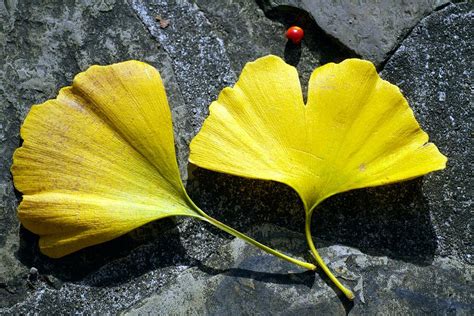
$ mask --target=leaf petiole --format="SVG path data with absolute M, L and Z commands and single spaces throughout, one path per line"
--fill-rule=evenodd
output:
M 296 259 L 286 255 L 263 244 L 236 230 L 213 218 L 203 212 L 202 215 L 204 220 L 218 228 L 234 236 L 243 240 L 248 243 L 257 247 L 264 251 L 282 259 L 294 264 L 302 267 L 308 270 L 316 270 L 316 265 Z
M 312 239 L 311 230 L 311 223 L 312 211 L 306 212 L 305 227 L 305 233 L 308 244 L 312 254 L 317 263 L 322 269 L 333 283 L 337 286 L 350 301 L 354 300 L 354 296 L 353 292 L 340 283 L 339 281 L 332 273 L 326 265 L 316 249 Z
M 305 268 L 305 269 L 314 271 L 317 267 L 313 264 L 296 259 L 286 255 L 265 245 L 238 231 L 217 220 L 210 216 L 199 208 L 192 200 L 187 193 L 185 189 L 183 183 L 182 185 L 183 191 L 190 205 L 200 216 L 196 216 L 196 217 L 211 224 L 216 227 L 260 249 L 277 257 L 299 266 Z

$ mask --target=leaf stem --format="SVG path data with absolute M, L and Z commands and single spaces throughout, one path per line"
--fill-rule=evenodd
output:
M 354 299 L 354 295 L 352 291 L 343 286 L 332 273 L 326 265 L 316 249 L 312 239 L 311 230 L 311 222 L 312 212 L 307 212 L 305 223 L 305 233 L 308 244 L 311 251 L 317 263 L 322 269 L 333 283 L 339 288 L 348 299 L 352 301 Z
M 308 270 L 315 270 L 316 266 L 310 263 L 299 260 L 286 255 L 275 250 L 263 244 L 238 231 L 211 217 L 202 211 L 201 210 L 202 219 L 208 222 L 218 228 L 234 236 L 243 240 L 248 243 L 257 247 L 264 251 L 282 259 L 299 266 L 304 268 Z
M 224 231 L 250 244 L 255 246 L 260 249 L 277 257 L 299 266 L 305 268 L 305 269 L 314 271 L 317 267 L 313 264 L 296 259 L 279 252 L 267 246 L 232 228 L 214 218 L 210 216 L 198 207 L 192 200 L 187 193 L 185 189 L 183 184 L 181 184 L 185 195 L 191 207 L 194 208 L 199 215 L 196 217 L 207 222 Z

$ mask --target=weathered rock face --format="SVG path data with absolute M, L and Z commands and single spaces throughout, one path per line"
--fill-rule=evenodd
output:
M 474 264 L 474 250 L 472 230 L 472 177 L 466 176 L 472 169 L 472 156 L 469 146 L 469 140 L 472 136 L 472 110 L 474 102 L 471 85 L 473 80 L 472 60 L 465 57 L 474 55 L 474 14 L 472 5 L 449 6 L 449 7 L 433 14 L 419 24 L 387 63 L 382 73 L 383 78 L 398 85 L 406 96 L 422 126 L 429 135 L 432 142 L 436 143 L 442 152 L 449 158 L 448 167 L 445 171 L 428 176 L 423 188 L 423 193 L 429 207 L 437 239 L 437 255 L 457 258 L 466 263 Z
M 336 314 L 413 313 L 445 314 L 449 313 L 470 314 L 474 309 L 469 286 L 473 272 L 470 222 L 469 177 L 468 141 L 472 122 L 469 110 L 473 106 L 470 95 L 472 43 L 472 5 L 450 5 L 424 19 L 385 64 L 381 76 L 401 87 L 411 104 L 420 123 L 449 160 L 447 169 L 420 179 L 390 186 L 350 192 L 331 198 L 317 210 L 313 223 L 316 246 L 340 279 L 357 292 L 355 304 L 343 301 L 322 274 L 309 273 L 259 251 L 204 224 L 185 219 L 163 220 L 143 227 L 116 240 L 81 251 L 58 261 L 39 255 L 36 236 L 20 228 L 15 212 L 20 196 L 14 191 L 9 170 L 13 150 L 20 145 L 19 128 L 31 105 L 55 96 L 59 87 L 69 84 L 75 74 L 93 64 L 107 64 L 128 59 L 140 59 L 157 67 L 163 76 L 172 109 L 179 163 L 190 194 L 197 204 L 219 219 L 267 244 L 299 257 L 307 257 L 303 234 L 303 209 L 295 192 L 281 184 L 243 179 L 197 169 L 187 176 L 188 143 L 201 127 L 210 103 L 224 86 L 231 85 L 246 62 L 270 53 L 281 56 L 298 68 L 304 87 L 312 70 L 320 64 L 356 56 L 354 52 L 380 62 L 417 21 L 442 2 L 420 2 L 360 21 L 361 9 L 345 2 L 333 8 L 333 17 L 343 10 L 357 18 L 357 27 L 325 28 L 308 1 L 294 2 L 301 9 L 269 10 L 266 1 L 227 0 L 211 1 L 123 1 L 105 0 L 40 4 L 28 0 L 3 2 L 0 6 L 0 182 L 0 314 L 42 313 L 57 314 L 81 311 L 86 314 L 128 312 L 132 314 Z M 393 47 L 373 45 L 366 55 L 341 38 L 359 38 L 371 25 L 387 27 L 393 17 L 388 13 L 396 14 L 389 38 Z M 288 44 L 282 35 L 286 27 L 296 22 L 305 26 L 306 35 L 302 47 Z M 168 27 L 160 28 L 156 15 L 171 21 Z M 320 5 L 322 12 L 331 8 Z
M 270 14 L 274 10 L 286 11 L 296 8 L 307 11 L 324 31 L 338 40 L 363 58 L 379 64 L 385 60 L 390 52 L 396 48 L 401 39 L 425 16 L 438 7 L 449 1 L 443 0 L 434 0 L 384 1 L 373 1 L 367 0 L 363 1 L 319 0 L 260 0 L 262 7 Z
M 93 64 L 106 64 L 125 59 L 137 59 L 144 60 L 164 69 L 171 68 L 170 60 L 155 41 L 151 40 L 149 34 L 130 7 L 113 1 L 93 1 L 77 3 L 57 1 L 46 4 L 33 1 L 6 1 L 0 4 L 2 25 L 0 36 L 0 167 L 1 184 L 0 211 L 1 216 L 0 237 L 0 306 L 4 307 L 18 303 L 28 294 L 36 296 L 41 292 L 31 291 L 27 284 L 28 272 L 31 266 L 37 266 L 41 275 L 47 270 L 44 265 L 52 264 L 53 271 L 56 265 L 50 261 L 42 261 L 33 246 L 37 241 L 25 242 L 25 237 L 19 238 L 19 223 L 16 217 L 16 207 L 18 200 L 11 181 L 10 169 L 12 153 L 20 144 L 19 126 L 32 104 L 39 103 L 55 96 L 59 88 L 69 84 L 75 74 Z M 184 103 L 179 101 L 175 80 L 170 79 L 168 89 L 174 104 L 178 107 Z M 70 261 L 69 270 L 73 274 L 76 267 L 81 270 L 80 266 Z M 34 310 L 34 304 L 28 303 L 25 310 Z M 163 71 L 170 78 L 174 75 L 172 71 Z M 64 305 L 60 300 L 52 308 Z
M 468 313 L 472 308 L 468 293 L 461 293 L 468 288 L 469 271 L 464 271 L 442 260 L 437 260 L 427 267 L 389 259 L 384 256 L 370 256 L 350 247 L 326 244 L 321 254 L 332 261 L 330 266 L 346 284 L 350 284 L 357 292 L 358 297 L 354 305 L 339 299 L 321 276 L 322 275 L 296 269 L 290 264 L 267 256 L 238 240 L 234 240 L 222 248 L 199 266 L 188 269 L 182 273 L 170 284 L 129 311 L 131 315 L 147 315 L 152 314 L 180 315 L 188 313 L 194 315 L 275 315 L 316 314 L 345 315 L 348 311 L 356 315 L 425 313 L 429 314 Z M 304 236 L 279 227 L 267 225 L 258 228 L 254 234 L 257 238 L 269 240 L 273 244 L 288 252 L 301 252 L 305 250 Z

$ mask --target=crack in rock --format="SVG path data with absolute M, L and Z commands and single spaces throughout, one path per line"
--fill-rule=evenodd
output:
M 187 107 L 191 108 L 192 113 L 191 122 L 195 134 L 199 130 L 204 119 L 207 115 L 210 103 L 215 99 L 222 88 L 235 82 L 236 77 L 233 71 L 223 42 L 214 32 L 209 22 L 197 6 L 187 1 L 172 1 L 156 0 L 152 1 L 132 0 L 131 5 L 151 34 L 160 44 L 170 57 L 176 78 Z M 157 15 L 171 21 L 167 29 L 162 29 L 156 19 Z

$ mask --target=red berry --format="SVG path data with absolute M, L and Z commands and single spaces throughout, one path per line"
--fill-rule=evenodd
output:
M 303 29 L 297 26 L 293 26 L 289 28 L 286 33 L 286 37 L 290 40 L 296 45 L 300 43 L 304 35 L 304 33 Z

